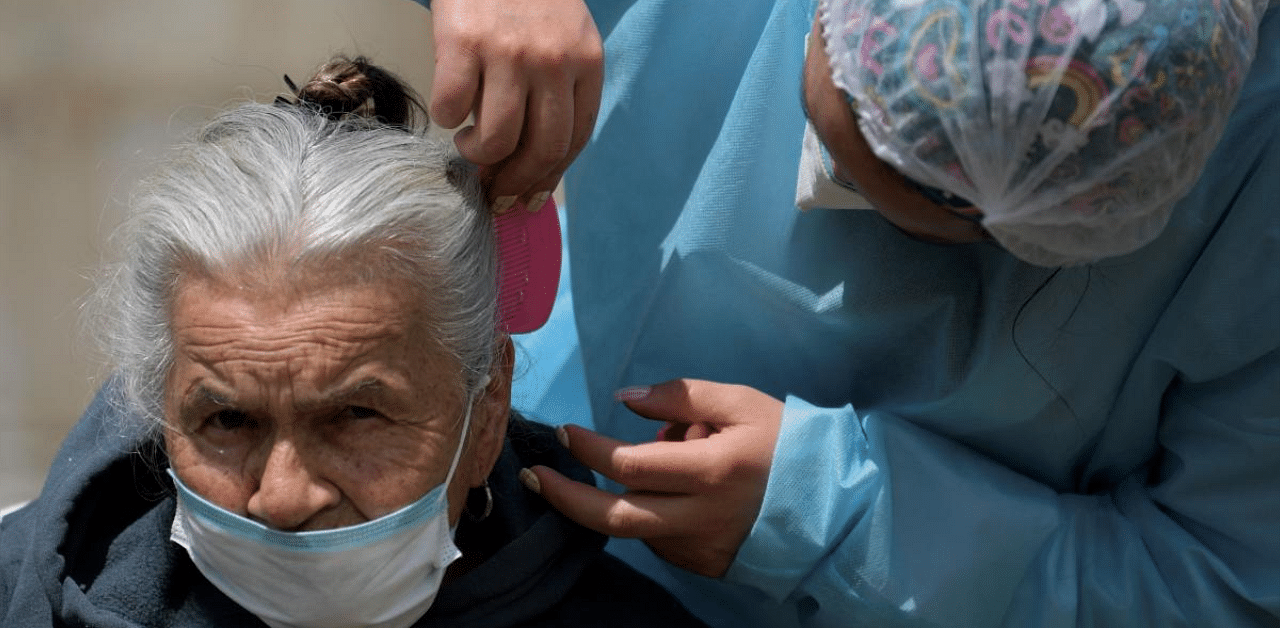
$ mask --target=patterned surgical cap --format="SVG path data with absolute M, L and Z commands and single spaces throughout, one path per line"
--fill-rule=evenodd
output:
M 1219 138 L 1254 54 L 1257 24 L 1269 0 L 822 0 L 818 9 L 836 85 L 852 98 L 861 129 L 877 155 L 911 179 L 970 200 L 984 212 L 983 224 L 1007 250 L 1030 263 L 1048 266 L 1080 264 L 1130 252 L 1151 241 L 1163 230 L 1173 204 L 1190 190 Z

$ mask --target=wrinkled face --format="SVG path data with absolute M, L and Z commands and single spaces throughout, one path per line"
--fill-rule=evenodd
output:
M 284 531 L 316 530 L 358 524 L 389 513 L 416 500 L 443 481 L 460 440 L 465 400 L 460 363 L 433 342 L 418 310 L 409 301 L 415 290 L 396 282 L 318 286 L 287 294 L 188 275 L 177 289 L 172 315 L 175 358 L 165 393 L 166 443 L 173 470 L 190 488 L 221 507 Z M 473 483 L 466 463 L 474 444 L 470 438 L 449 492 L 451 522 L 456 522 L 467 487 Z
M 853 182 L 878 213 L 909 235 L 926 241 L 956 243 L 976 242 L 989 239 L 989 235 L 973 220 L 931 200 L 912 187 L 902 175 L 875 155 L 862 134 L 845 94 L 834 84 L 819 21 L 815 19 L 809 42 L 803 77 L 803 96 L 807 114 L 816 134 L 831 156 L 834 173 L 841 180 Z

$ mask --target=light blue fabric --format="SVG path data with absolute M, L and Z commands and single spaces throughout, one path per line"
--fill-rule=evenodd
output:
M 723 582 L 699 578 L 660 563 L 637 542 L 614 542 L 610 548 L 674 590 L 694 611 L 720 626 L 1251 626 L 1280 622 L 1280 203 L 1280 17 L 1273 11 L 1261 25 L 1261 49 L 1224 139 L 1197 185 L 1175 210 L 1165 233 L 1141 251 L 1099 264 L 1056 271 L 1025 265 L 992 244 L 936 246 L 908 239 L 873 212 L 796 211 L 792 205 L 802 126 L 797 83 L 813 8 L 805 0 L 724 4 L 718 0 L 590 2 L 606 40 L 607 82 L 595 136 L 567 177 L 567 224 L 578 340 L 564 323 L 519 339 L 529 357 L 582 354 L 544 382 L 586 378 L 594 427 L 624 440 L 650 440 L 655 427 L 610 399 L 615 388 L 685 376 L 747 384 L 788 400 L 761 516 Z M 529 378 L 517 384 L 517 397 L 545 404 L 552 399 Z M 585 394 L 567 385 L 554 394 L 557 404 L 576 404 Z

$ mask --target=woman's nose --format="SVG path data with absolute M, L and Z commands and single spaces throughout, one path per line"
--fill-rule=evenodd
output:
M 307 464 L 295 443 L 289 439 L 282 439 L 275 442 L 267 456 L 257 488 L 247 503 L 248 514 L 271 528 L 290 531 L 306 529 L 308 521 L 328 508 L 338 503 L 340 496 L 336 487 L 316 474 Z

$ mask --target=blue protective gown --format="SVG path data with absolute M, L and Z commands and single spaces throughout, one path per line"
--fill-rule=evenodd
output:
M 611 548 L 675 590 L 694 611 L 723 626 L 1247 626 L 1280 624 L 1280 12 L 1271 11 L 1261 24 L 1259 54 L 1218 151 L 1159 239 L 1138 252 L 1086 267 L 1052 270 L 1025 265 L 993 244 L 934 245 L 907 238 L 872 211 L 796 211 L 792 201 L 803 125 L 798 96 L 804 42 L 814 9 L 808 0 L 725 2 L 721 0 L 589 0 L 606 42 L 606 84 L 596 132 L 565 180 L 573 304 L 566 291 L 551 325 L 521 341 L 526 370 L 516 392 L 518 407 L 549 417 L 572 413 L 605 434 L 635 441 L 652 440 L 655 427 L 610 398 L 617 387 L 688 377 L 746 384 L 787 400 L 761 515 L 723 581 L 700 578 L 659 562 L 637 542 L 615 542 Z

